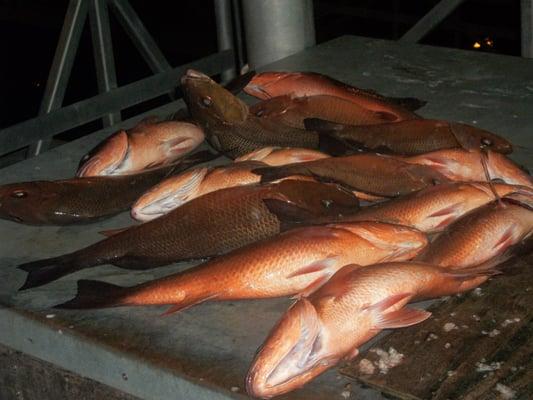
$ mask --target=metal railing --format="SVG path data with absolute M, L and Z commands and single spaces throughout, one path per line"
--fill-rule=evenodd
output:
M 54 135 L 102 118 L 104 127 L 109 127 L 121 122 L 121 110 L 172 92 L 179 85 L 179 79 L 188 68 L 198 69 L 209 75 L 223 73 L 226 78 L 231 77 L 235 70 L 235 59 L 231 37 L 227 34 L 224 41 L 219 41 L 219 52 L 173 69 L 127 0 L 70 0 L 43 97 L 38 117 L 36 117 L 0 130 L 0 156 L 29 146 L 28 156 L 37 155 L 48 148 Z M 89 18 L 93 46 L 99 94 L 95 96 L 67 106 L 62 106 L 65 93 L 85 22 Z M 108 10 L 112 11 L 154 74 L 141 80 L 119 87 L 117 85 Z M 217 13 L 217 26 L 231 34 L 231 13 Z M 215 9 L 229 9 L 230 0 L 215 0 Z

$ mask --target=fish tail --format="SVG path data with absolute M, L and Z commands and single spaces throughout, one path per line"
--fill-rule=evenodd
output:
M 29 273 L 23 286 L 18 290 L 23 290 L 41 286 L 80 269 L 84 268 L 84 266 L 78 263 L 77 257 L 72 254 L 67 254 L 67 255 L 30 262 L 19 265 L 18 268 Z
M 77 293 L 74 298 L 66 302 L 54 306 L 54 308 L 65 309 L 82 309 L 103 308 L 120 306 L 125 304 L 123 297 L 128 288 L 100 281 L 92 280 L 79 280 L 77 284 Z

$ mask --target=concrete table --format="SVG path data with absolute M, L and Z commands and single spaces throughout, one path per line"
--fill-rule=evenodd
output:
M 182 270 L 192 265 L 183 263 L 147 271 L 127 271 L 111 266 L 103 266 L 78 272 L 46 286 L 23 292 L 17 292 L 26 275 L 15 267 L 20 263 L 70 252 L 101 239 L 98 231 L 131 224 L 128 213 L 105 221 L 83 226 L 61 227 L 31 227 L 0 220 L 0 344 L 54 364 L 143 399 L 208 399 L 245 398 L 243 380 L 254 354 L 274 324 L 291 302 L 287 299 L 202 304 L 186 311 L 166 317 L 159 317 L 164 309 L 159 307 L 121 308 L 91 311 L 62 311 L 49 308 L 74 296 L 77 279 L 99 279 L 122 285 L 131 285 Z M 363 88 L 371 88 L 389 96 L 413 96 L 429 101 L 419 112 L 422 116 L 466 122 L 502 134 L 517 146 L 512 158 L 529 168 L 533 167 L 530 149 L 533 145 L 533 60 L 355 37 L 345 36 L 277 62 L 264 70 L 318 71 Z M 82 155 L 111 131 L 107 130 L 78 140 L 34 158 L 0 170 L 0 184 L 26 180 L 63 178 L 72 176 Z M 380 394 L 352 383 L 348 390 L 345 386 L 349 381 L 333 369 L 305 387 L 284 397 L 294 399 L 336 399 L 351 395 L 360 399 L 382 399 Z M 158 110 L 159 114 L 170 113 L 178 102 Z

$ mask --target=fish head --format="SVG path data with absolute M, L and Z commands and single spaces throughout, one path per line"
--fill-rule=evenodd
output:
M 215 124 L 234 124 L 244 122 L 248 116 L 248 106 L 230 92 L 203 73 L 190 69 L 181 77 L 181 84 L 184 94 L 184 98 L 192 117 L 206 129 Z
M 475 149 L 485 149 L 494 151 L 505 154 L 511 153 L 513 150 L 512 144 L 510 142 L 496 134 L 470 125 L 459 123 L 450 123 L 450 129 L 455 138 L 463 148 L 468 150 Z
M 350 191 L 339 185 L 305 180 L 287 179 L 275 184 L 277 189 L 283 198 L 290 203 L 296 206 L 309 211 L 316 215 L 327 215 L 336 216 L 342 214 L 349 214 L 358 210 L 359 204 L 357 197 Z
M 114 175 L 115 173 L 127 158 L 129 146 L 128 136 L 125 130 L 120 130 L 111 136 L 93 149 L 82 158 L 76 175 L 79 177 L 84 177 L 108 175 Z
M 484 159 L 488 169 L 488 172 L 492 179 L 501 179 L 505 182 L 510 184 L 526 186 L 527 187 L 533 188 L 533 178 L 525 169 L 504 155 L 493 151 L 488 150 L 481 152 L 480 157 Z
M 260 99 L 265 100 L 277 96 L 281 94 L 285 94 L 283 90 L 281 90 L 280 84 L 284 85 L 280 82 L 285 82 L 293 76 L 293 73 L 285 72 L 278 72 L 272 71 L 270 72 L 265 72 L 257 74 L 253 77 L 244 89 L 245 93 Z
M 393 261 L 402 261 L 412 259 L 422 251 L 429 243 L 427 235 L 417 229 L 411 227 L 400 225 L 374 221 L 362 221 L 360 222 L 349 222 L 333 224 L 331 225 L 348 231 L 369 242 L 378 249 L 382 249 L 387 256 L 380 262 Z
M 341 356 L 329 353 L 326 348 L 323 336 L 325 333 L 317 311 L 310 301 L 304 298 L 293 304 L 272 330 L 264 343 L 258 352 L 246 377 L 246 388 L 248 393 L 255 397 L 268 398 L 282 394 L 299 388 L 338 362 Z
M 17 183 L 0 186 L 0 218 L 9 220 L 20 223 L 35 224 L 42 223 L 46 218 L 40 215 L 41 206 L 48 201 L 51 197 L 55 196 L 54 192 L 45 190 L 38 182 L 24 182 L 22 183 Z

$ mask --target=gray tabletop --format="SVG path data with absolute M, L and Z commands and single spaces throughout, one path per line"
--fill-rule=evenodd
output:
M 192 264 L 183 263 L 148 271 L 125 271 L 112 266 L 103 266 L 78 272 L 46 286 L 21 293 L 17 291 L 26 274 L 15 267 L 23 262 L 70 252 L 101 239 L 98 231 L 131 224 L 128 214 L 124 213 L 111 219 L 90 225 L 67 227 L 31 227 L 0 220 L 0 343 L 42 359 L 145 399 L 218 398 L 243 398 L 243 380 L 254 354 L 276 321 L 291 302 L 286 299 L 201 304 L 183 312 L 166 317 L 159 316 L 164 309 L 159 307 L 122 308 L 93 311 L 58 311 L 49 307 L 73 297 L 77 280 L 83 278 L 104 280 L 122 285 L 131 285 L 187 268 Z M 466 122 L 495 132 L 511 140 L 517 146 L 512 158 L 529 168 L 533 167 L 531 152 L 533 145 L 533 61 L 520 58 L 345 36 L 269 65 L 265 70 L 299 70 L 320 72 L 363 88 L 371 88 L 390 96 L 413 96 L 429 101 L 420 112 L 422 116 Z M 54 179 L 72 176 L 82 155 L 107 134 L 108 130 L 78 140 L 34 158 L 0 170 L 0 183 L 39 179 Z M 333 369 L 302 389 L 284 397 L 298 399 L 340 399 L 349 394 L 360 399 L 382 399 L 380 394 L 353 384 L 346 390 L 347 379 Z M 159 114 L 170 113 L 178 102 L 159 110 Z

